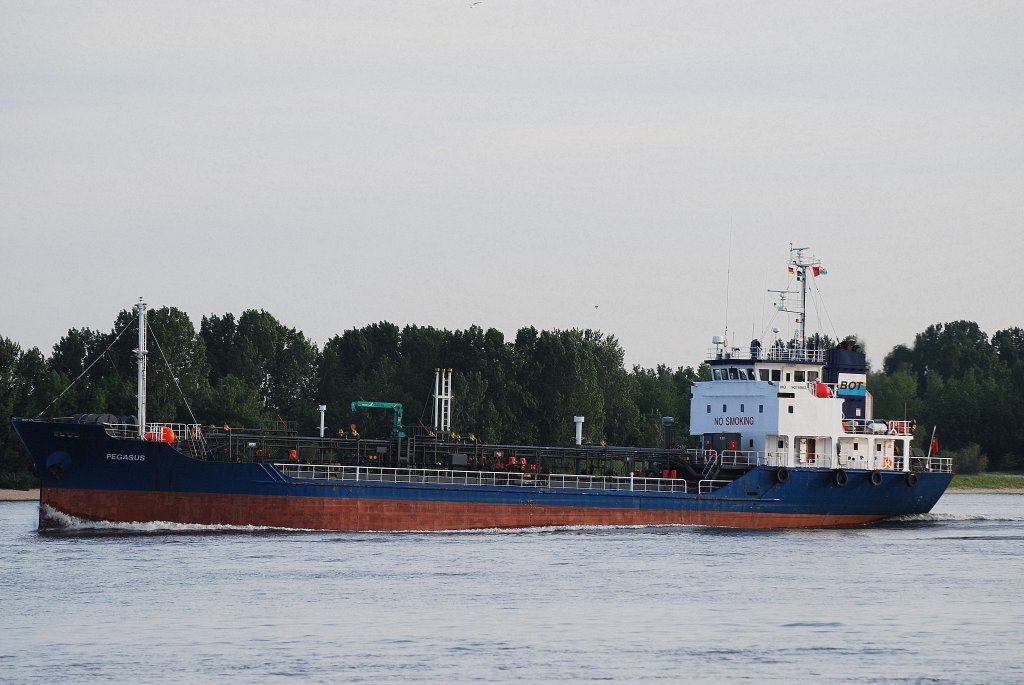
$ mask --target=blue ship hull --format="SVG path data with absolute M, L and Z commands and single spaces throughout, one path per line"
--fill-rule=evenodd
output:
M 193 458 L 167 443 L 110 436 L 103 426 L 16 419 L 14 425 L 31 454 L 41 478 L 40 527 L 58 526 L 61 514 L 91 521 L 159 521 L 330 530 L 435 530 L 577 525 L 643 525 L 688 524 L 756 528 L 808 527 L 854 525 L 930 511 L 950 482 L 952 473 L 845 471 L 846 483 L 838 486 L 832 469 L 790 468 L 781 480 L 777 469 L 756 466 L 710 493 L 662 492 L 549 486 L 552 480 L 542 475 L 509 485 L 493 482 L 388 482 L 351 477 L 326 480 L 288 476 L 287 469 L 268 462 L 213 461 Z

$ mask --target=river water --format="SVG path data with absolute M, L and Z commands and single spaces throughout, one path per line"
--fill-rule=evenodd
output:
M 950 493 L 930 515 L 871 527 L 838 530 L 748 531 L 687 527 L 499 531 L 417 534 L 350 534 L 155 526 L 79 527 L 57 535 L 36 532 L 36 503 L 0 501 L 0 681 L 16 683 L 91 682 L 388 682 L 573 683 L 598 681 L 684 683 L 1022 683 L 1022 637 L 1024 626 L 1024 495 Z

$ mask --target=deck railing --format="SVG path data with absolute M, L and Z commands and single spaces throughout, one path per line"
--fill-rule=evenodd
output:
M 567 474 L 547 474 L 374 467 L 285 463 L 274 463 L 276 467 L 287 476 L 300 480 L 319 480 L 444 485 L 538 487 L 544 488 L 673 493 L 689 493 L 690 487 L 686 479 L 670 479 L 622 476 L 598 476 Z
M 723 360 L 732 360 L 745 361 L 749 360 L 778 361 L 807 362 L 819 364 L 824 363 L 826 351 L 820 348 L 780 347 L 770 347 L 746 348 L 728 348 L 722 347 L 710 348 L 707 352 L 706 361 Z
M 179 450 L 197 457 L 204 453 L 205 441 L 201 424 L 169 423 L 147 423 L 144 435 L 144 440 L 152 442 L 164 442 L 172 444 Z M 108 435 L 121 439 L 137 439 L 139 435 L 139 424 L 121 424 L 107 423 L 103 426 Z

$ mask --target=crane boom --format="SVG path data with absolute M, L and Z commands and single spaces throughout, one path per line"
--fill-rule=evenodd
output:
M 392 438 L 405 438 L 405 433 L 403 423 L 403 406 L 399 403 L 369 401 L 353 401 L 351 404 L 351 411 L 355 411 L 359 408 L 372 408 L 389 409 L 393 411 L 393 415 Z

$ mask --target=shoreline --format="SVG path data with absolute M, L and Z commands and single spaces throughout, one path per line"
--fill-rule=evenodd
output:
M 40 493 L 39 489 L 20 490 L 14 489 L 0 489 L 0 501 L 38 501 Z
M 963 488 L 949 487 L 946 492 L 950 494 L 1013 494 L 1024 495 L 1024 488 Z M 22 490 L 10 489 L 0 489 L 0 502 L 7 501 L 38 501 L 40 494 L 39 489 Z

